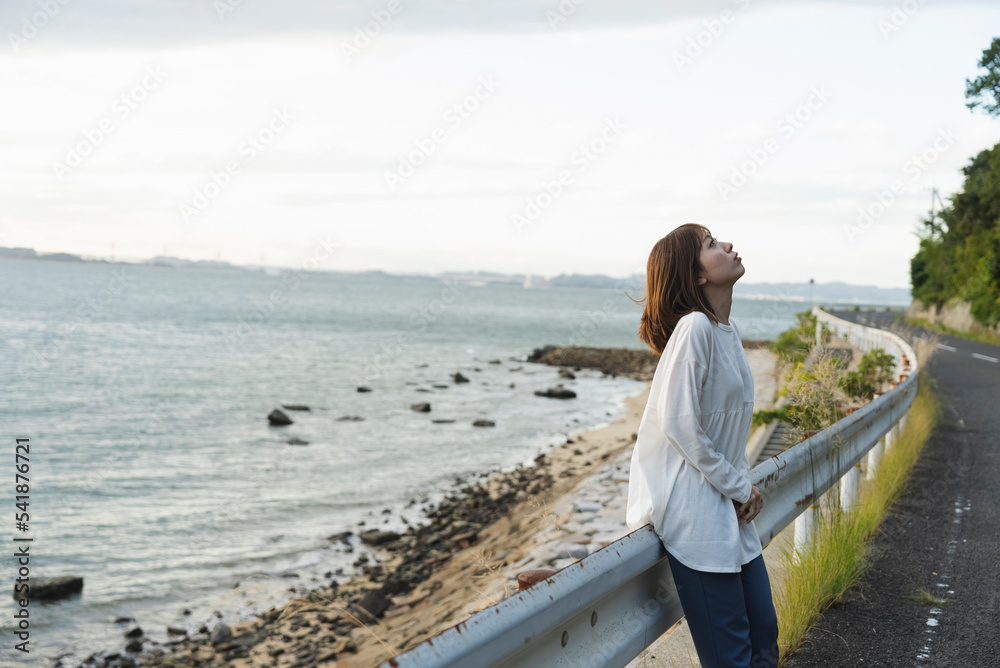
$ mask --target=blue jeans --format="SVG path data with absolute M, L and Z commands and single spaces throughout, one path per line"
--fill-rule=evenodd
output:
M 778 661 L 778 628 L 769 579 L 762 555 L 743 565 L 740 573 L 719 573 L 694 570 L 684 565 L 668 552 L 668 560 L 681 603 L 701 664 L 703 668 L 776 668 Z

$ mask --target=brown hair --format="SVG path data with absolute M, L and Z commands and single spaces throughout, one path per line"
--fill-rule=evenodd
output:
M 712 236 L 707 227 L 697 224 L 685 224 L 676 228 L 656 243 L 651 251 L 647 262 L 646 279 L 646 296 L 636 303 L 645 302 L 638 332 L 638 337 L 658 354 L 662 353 L 680 318 L 695 311 L 703 311 L 712 321 L 719 322 L 696 280 L 703 269 L 699 258 L 705 235 Z

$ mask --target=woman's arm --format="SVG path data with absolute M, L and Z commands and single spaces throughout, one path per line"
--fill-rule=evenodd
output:
M 668 442 L 722 494 L 743 505 L 751 498 L 752 485 L 749 478 L 736 469 L 717 449 L 700 424 L 701 404 L 701 390 L 708 368 L 711 351 L 711 326 L 705 315 L 693 318 L 682 318 L 672 337 L 677 337 L 661 370 L 664 376 L 657 403 L 657 414 L 661 428 Z
M 716 448 L 701 426 L 700 421 L 700 377 L 704 372 L 695 360 L 685 360 L 665 367 L 666 377 L 659 398 L 657 410 L 661 428 L 670 444 L 694 467 L 701 472 L 716 489 L 726 496 L 742 504 L 749 500 L 752 486 L 748 477 L 740 473 Z

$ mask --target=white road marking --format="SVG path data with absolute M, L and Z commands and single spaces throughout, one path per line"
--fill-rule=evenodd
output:
M 980 359 L 991 362 L 996 363 L 1000 362 L 1000 359 L 975 353 L 971 353 L 974 358 Z
M 956 348 L 942 344 L 939 343 L 937 346 L 938 348 L 952 352 L 956 352 Z

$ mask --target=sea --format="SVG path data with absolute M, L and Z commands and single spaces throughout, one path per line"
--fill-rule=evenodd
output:
M 543 288 L 441 277 L 403 277 L 377 273 L 349 274 L 299 270 L 185 269 L 137 264 L 0 259 L 0 373 L 5 385 L 0 401 L 4 435 L 0 463 L 0 500 L 8 509 L 0 537 L 6 544 L 0 574 L 0 665 L 74 665 L 96 651 L 123 651 L 126 631 L 139 625 L 147 638 L 166 643 L 168 626 L 193 633 L 203 625 L 231 624 L 291 599 L 297 592 L 351 577 L 363 547 L 355 534 L 347 544 L 330 536 L 374 527 L 399 531 L 421 522 L 431 505 L 491 472 L 531 465 L 534 457 L 580 432 L 606 425 L 624 415 L 624 400 L 645 390 L 642 382 L 583 368 L 572 380 L 559 378 L 557 368 L 524 361 L 544 344 L 644 348 L 637 336 L 642 286 L 624 281 L 619 288 Z M 794 324 L 802 302 L 736 298 L 731 311 L 744 339 L 770 339 Z M 19 578 L 82 576 L 84 590 L 63 600 L 20 605 L 12 594 Z M 267 415 L 284 404 L 308 405 L 310 411 L 284 410 L 294 423 L 271 427 Z M 573 400 L 550 399 L 533 393 L 560 384 L 578 394 Z M 431 404 L 429 413 L 412 409 L 422 401 Z

